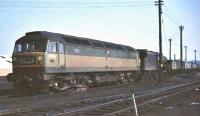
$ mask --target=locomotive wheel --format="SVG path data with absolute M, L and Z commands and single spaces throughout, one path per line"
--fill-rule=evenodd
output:
M 71 84 L 70 80 L 65 80 L 62 78 L 55 78 L 57 77 L 53 78 L 50 80 L 49 88 L 48 86 L 49 90 L 49 92 L 53 92 L 54 93 L 64 91 L 70 89 L 72 87 Z
M 76 82 L 76 87 L 79 87 L 77 88 L 82 87 L 87 87 L 88 85 L 88 81 L 86 79 L 82 78 L 76 80 L 77 84 Z
M 88 88 L 88 84 L 89 84 L 87 79 L 83 78 L 85 77 L 79 77 L 81 78 L 76 78 L 76 82 L 74 86 L 77 92 L 82 91 L 86 91 Z

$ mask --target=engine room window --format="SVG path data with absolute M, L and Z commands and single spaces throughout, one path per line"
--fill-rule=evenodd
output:
M 63 55 L 64 51 L 64 43 L 59 43 L 59 53 L 62 53 Z
M 92 42 L 95 47 L 97 47 L 104 48 L 103 44 L 100 42 Z
M 48 52 L 51 53 L 56 53 L 57 51 L 57 43 L 55 42 L 49 42 L 48 45 Z

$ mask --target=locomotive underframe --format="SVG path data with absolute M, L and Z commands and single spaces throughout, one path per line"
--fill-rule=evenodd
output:
M 91 86 L 96 86 L 108 83 L 124 83 L 131 82 L 139 80 L 149 80 L 153 79 L 156 80 L 158 79 L 156 70 L 152 71 L 151 70 L 147 71 L 126 71 L 104 72 L 94 72 L 76 73 L 70 72 L 72 73 L 45 73 L 43 69 L 41 68 L 32 69 L 24 68 L 19 68 L 16 70 L 13 71 L 15 72 L 11 75 L 15 78 L 14 80 L 16 88 L 18 92 L 23 92 L 26 90 L 30 92 L 37 92 L 48 89 L 48 90 L 61 91 L 74 88 L 87 88 Z

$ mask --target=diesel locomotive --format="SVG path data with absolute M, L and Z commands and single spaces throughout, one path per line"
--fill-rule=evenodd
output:
M 140 68 L 140 61 L 139 52 L 135 49 L 129 46 L 117 44 L 85 38 L 55 33 L 42 31 L 38 31 L 34 32 L 30 32 L 16 41 L 14 51 L 12 57 L 13 73 L 9 74 L 7 78 L 12 78 L 15 84 L 15 88 L 19 91 L 37 91 L 43 89 L 41 88 L 50 87 L 60 91 L 68 89 L 72 87 L 81 87 L 101 83 L 117 81 L 124 80 L 132 80 L 130 79 Z

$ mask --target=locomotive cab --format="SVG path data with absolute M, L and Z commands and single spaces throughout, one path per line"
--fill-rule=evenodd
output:
M 31 38 L 31 40 L 29 36 L 25 36 L 16 41 L 14 51 L 12 56 L 13 68 L 13 73 L 32 73 L 41 70 L 42 67 L 44 67 L 44 58 L 47 44 L 47 40 L 45 40 L 38 38 Z
M 23 37 L 21 38 L 16 41 L 14 50 L 12 58 L 13 58 L 13 73 L 22 73 L 31 72 L 31 73 L 35 72 L 39 73 L 43 72 L 47 73 L 51 70 L 52 71 L 58 68 L 64 68 L 65 64 L 64 59 L 65 61 L 65 42 L 61 39 L 55 39 L 53 36 L 49 35 L 48 36 L 41 32 L 30 32 L 32 33 L 28 33 Z M 49 68 L 44 68 L 47 67 Z
M 37 41 L 30 41 L 16 42 L 14 52 L 12 58 L 13 58 L 12 62 L 13 60 L 13 67 L 14 69 L 17 68 L 23 67 L 23 65 L 29 65 L 29 67 L 42 67 L 43 63 L 44 52 L 46 51 L 46 42 L 44 41 L 39 41 L 35 40 Z
M 23 37 L 19 39 L 15 42 L 15 45 L 12 57 L 13 73 L 9 74 L 7 78 L 10 80 L 14 81 L 16 88 L 31 88 L 32 91 L 35 91 L 40 88 L 40 87 L 44 82 L 45 84 L 45 75 L 49 72 L 57 71 L 59 69 L 64 69 L 65 65 L 65 54 L 64 56 L 65 50 L 65 44 L 64 42 L 59 40 L 51 39 L 53 36 L 50 37 L 41 32 L 30 32 L 32 33 L 28 33 Z

